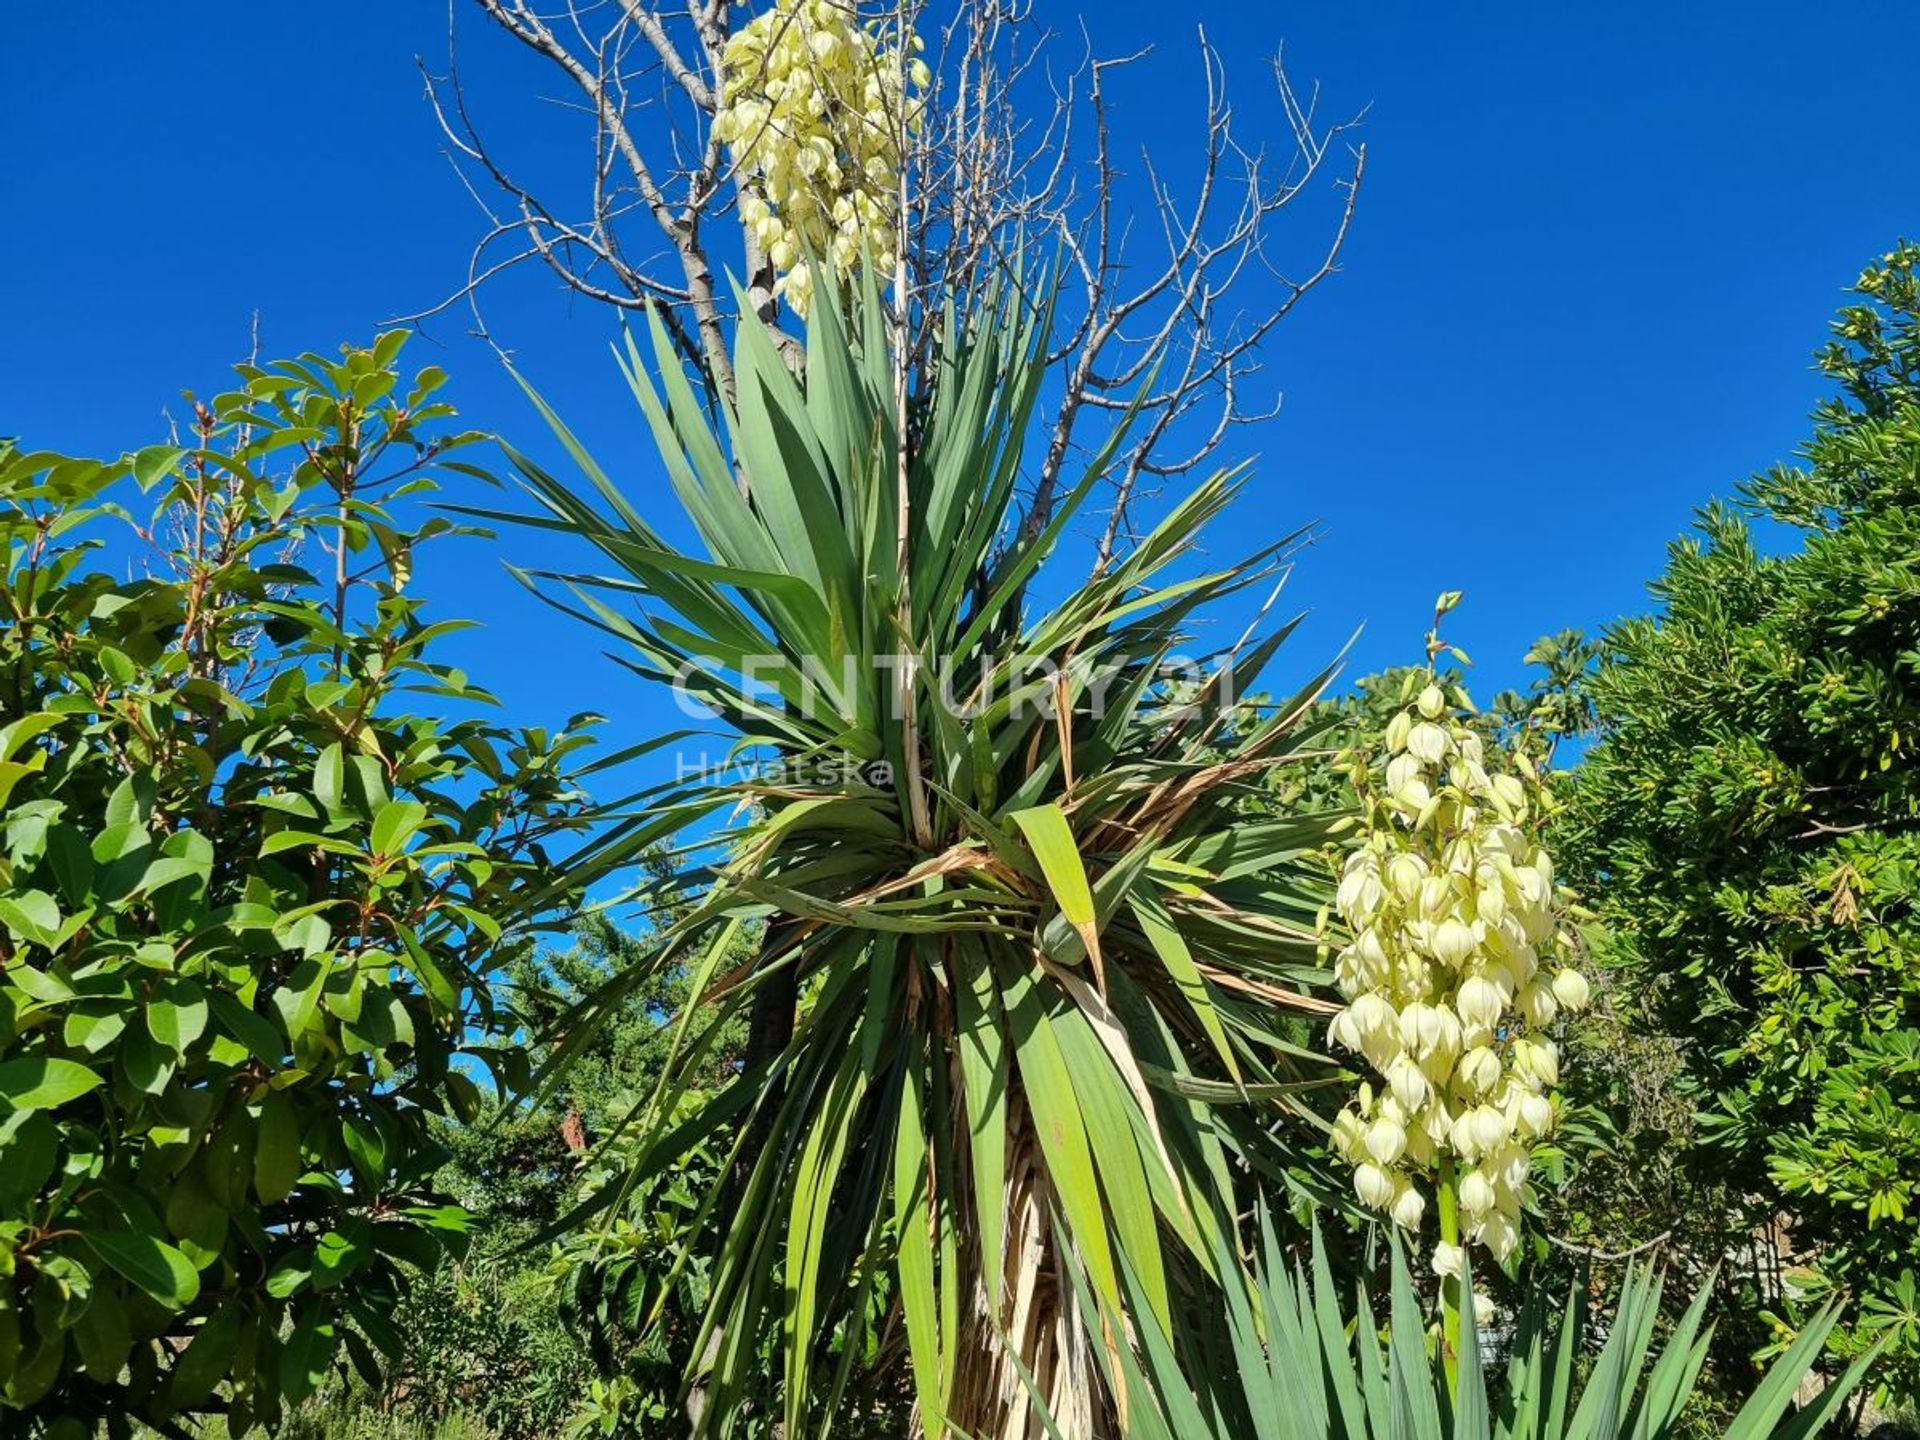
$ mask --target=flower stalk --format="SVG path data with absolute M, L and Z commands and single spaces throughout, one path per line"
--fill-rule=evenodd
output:
M 1570 898 L 1555 882 L 1552 858 L 1539 839 L 1545 804 L 1540 775 L 1523 751 L 1489 753 L 1464 687 L 1446 684 L 1436 669 L 1439 621 L 1459 596 L 1440 597 L 1425 672 L 1412 671 L 1378 753 L 1354 756 L 1351 775 L 1362 813 L 1360 839 L 1345 860 L 1335 902 L 1351 938 L 1334 957 L 1335 982 L 1348 1003 L 1330 1021 L 1332 1043 L 1357 1056 L 1364 1078 L 1333 1126 L 1333 1146 L 1353 1167 L 1358 1198 L 1411 1232 L 1421 1230 L 1431 1188 L 1441 1232 L 1431 1260 L 1440 1277 L 1446 1364 L 1451 1376 L 1458 1344 L 1463 1246 L 1477 1244 L 1502 1261 L 1514 1250 L 1529 1189 L 1532 1146 L 1555 1127 L 1559 1055 L 1550 1032 L 1561 1012 L 1585 1007 L 1590 987 L 1578 968 Z

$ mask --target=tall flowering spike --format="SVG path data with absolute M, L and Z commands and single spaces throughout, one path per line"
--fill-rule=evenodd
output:
M 917 131 L 929 76 L 917 37 L 887 39 L 885 21 L 864 22 L 853 0 L 779 0 L 730 37 L 722 59 L 721 105 L 713 127 L 750 183 L 742 187 L 741 219 L 777 270 L 776 291 L 801 318 L 806 318 L 816 284 L 815 263 L 844 278 L 866 259 L 885 272 L 895 267 L 899 242 L 899 194 L 903 140 Z
M 1490 756 L 1467 718 L 1473 710 L 1465 691 L 1412 675 L 1378 754 L 1356 757 L 1351 773 L 1364 817 L 1360 842 L 1346 859 L 1335 902 L 1351 938 L 1334 956 L 1334 977 L 1347 1005 L 1331 1020 L 1330 1037 L 1372 1075 L 1333 1126 L 1333 1146 L 1355 1169 L 1356 1195 L 1409 1229 L 1418 1229 L 1427 1207 L 1417 1186 L 1446 1166 L 1453 1176 L 1463 1237 L 1504 1258 L 1518 1241 L 1518 1216 L 1527 1195 L 1531 1144 L 1553 1129 L 1559 1052 L 1544 1033 L 1560 1013 L 1585 1007 L 1590 987 L 1579 969 L 1567 894 L 1554 883 L 1552 860 L 1538 838 L 1543 796 L 1538 773 L 1523 754 Z M 1457 1250 L 1436 1257 L 1458 1267 Z

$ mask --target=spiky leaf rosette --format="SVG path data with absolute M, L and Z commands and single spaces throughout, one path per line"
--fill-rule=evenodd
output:
M 1168 680 L 1199 610 L 1271 577 L 1292 536 L 1235 565 L 1177 569 L 1239 482 L 1221 474 L 1196 487 L 1133 551 L 1075 588 L 1040 571 L 1123 440 L 1117 430 L 1037 538 L 1011 538 L 1010 508 L 1043 372 L 1051 309 L 1014 284 L 965 319 L 935 316 L 930 388 L 898 403 L 887 311 L 869 279 L 855 289 L 851 318 L 818 306 L 798 378 L 751 320 L 738 332 L 738 396 L 712 424 L 657 325 L 651 366 L 630 340 L 628 375 L 705 555 L 677 550 L 561 427 L 588 484 L 578 490 L 515 458 L 549 525 L 597 545 L 612 574 L 530 576 L 552 599 L 617 638 L 634 670 L 681 684 L 724 720 L 752 775 L 696 776 L 661 787 L 579 863 L 593 871 L 679 834 L 685 909 L 649 963 L 689 969 L 695 990 L 658 1097 L 642 1114 L 644 1168 L 656 1169 L 713 1133 L 732 1136 L 734 1182 L 706 1196 L 707 1216 L 723 1212 L 704 1336 L 700 1433 L 726 1433 L 752 1376 L 781 1365 L 787 1434 L 823 1435 L 877 1296 L 897 1296 L 924 1434 L 1030 1435 L 1028 1378 L 1074 1435 L 1114 1404 L 1073 1315 L 1071 1277 L 1081 1276 L 1107 1316 L 1108 1344 L 1125 1331 L 1129 1274 L 1144 1305 L 1171 1324 L 1170 1274 L 1213 1275 L 1228 1245 L 1233 1128 L 1215 1106 L 1275 1108 L 1320 1075 L 1286 1011 L 1318 1014 L 1315 913 L 1329 899 L 1310 858 L 1329 828 L 1321 817 L 1250 817 L 1239 803 L 1267 769 L 1297 753 L 1300 718 L 1331 672 L 1258 713 L 1235 703 L 1290 629 L 1201 658 L 1198 685 Z M 672 1107 L 677 1081 L 729 1018 L 788 983 L 798 988 L 791 1035 L 690 1120 Z M 752 967 L 716 973 L 741 927 L 766 935 Z M 577 1037 L 618 1000 L 619 983 L 571 1021 Z M 1062 594 L 1029 615 L 1023 595 Z
M 1217 1310 L 1182 1317 L 1172 1332 L 1142 1314 L 1134 1345 L 1112 1351 L 1113 1383 L 1136 1399 L 1129 1433 L 1158 1440 L 1606 1440 L 1668 1440 L 1699 1431 L 1695 1387 L 1715 1330 L 1705 1317 L 1713 1286 L 1703 1287 L 1671 1326 L 1659 1324 L 1665 1277 L 1650 1266 L 1628 1265 L 1609 1314 L 1592 1315 L 1586 1285 L 1575 1286 L 1556 1316 L 1549 1296 L 1537 1291 L 1494 1332 L 1488 1333 L 1465 1261 L 1457 1385 L 1428 1341 L 1425 1319 L 1401 1241 L 1393 1237 L 1386 1314 L 1379 1314 L 1363 1286 L 1351 1311 L 1345 1311 L 1317 1232 L 1309 1256 L 1288 1260 L 1264 1211 L 1252 1294 L 1227 1287 Z M 1813 1315 L 1718 1434 L 1726 1440 L 1809 1440 L 1840 1413 L 1874 1356 L 1860 1359 L 1796 1409 L 1796 1395 L 1817 1367 L 1838 1315 L 1829 1305 Z M 1575 1363 L 1594 1332 L 1605 1337 L 1588 1363 Z M 1497 1338 L 1506 1354 L 1502 1363 L 1489 1354 Z M 1083 1285 L 1079 1293 L 1089 1315 L 1096 1310 Z

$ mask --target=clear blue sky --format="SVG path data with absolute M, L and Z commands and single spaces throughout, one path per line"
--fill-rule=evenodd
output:
M 1284 39 L 1296 80 L 1319 79 L 1329 108 L 1368 107 L 1369 177 L 1343 271 L 1280 331 L 1265 373 L 1286 394 L 1284 414 L 1237 444 L 1260 459 L 1259 478 L 1234 527 L 1233 546 L 1319 517 L 1328 533 L 1297 574 L 1294 595 L 1315 613 L 1292 659 L 1301 666 L 1366 621 L 1357 668 L 1413 658 L 1436 591 L 1469 591 L 1452 633 L 1478 660 L 1483 694 L 1515 680 L 1529 639 L 1567 624 L 1591 627 L 1643 604 L 1642 587 L 1694 507 L 1794 446 L 1819 388 L 1807 361 L 1848 281 L 1899 234 L 1920 232 L 1920 6 L 1855 1 L 1631 6 L 1397 3 L 1114 3 L 1083 7 L 1103 49 L 1162 44 L 1166 62 L 1134 96 L 1127 124 L 1141 134 L 1193 114 L 1192 24 L 1203 19 L 1231 61 L 1242 133 L 1279 133 L 1263 59 Z M 6 221 L 0 228 L 0 429 L 34 444 L 105 454 L 151 441 L 181 387 L 220 388 L 258 310 L 268 354 L 333 346 L 438 297 L 459 275 L 480 220 L 443 159 L 412 57 L 442 58 L 444 6 L 419 0 L 343 0 L 324 6 L 209 0 L 193 5 L 26 3 L 11 6 L 0 68 Z M 504 576 L 491 546 L 444 552 L 421 576 L 439 614 L 479 617 L 487 629 L 449 649 L 530 721 L 594 707 L 645 729 L 664 709 Z M 650 495 L 659 479 L 607 353 L 610 316 L 531 282 L 497 296 L 494 324 L 614 469 Z M 468 14 L 470 77 L 536 170 L 583 164 L 535 97 L 551 83 L 513 46 Z M 468 421 L 537 442 L 540 427 L 489 354 L 449 322 L 409 358 L 446 364 Z M 1041 13 L 1071 33 L 1082 6 L 1037 0 Z M 1162 155 L 1177 156 L 1184 131 L 1168 128 Z

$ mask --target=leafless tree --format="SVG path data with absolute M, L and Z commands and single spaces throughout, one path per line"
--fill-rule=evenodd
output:
M 934 82 L 908 164 L 907 266 L 911 294 L 967 296 L 1016 271 L 1028 242 L 1052 239 L 1063 271 L 1051 360 L 1060 374 L 1044 446 L 1037 449 L 1018 526 L 1031 536 L 1047 523 L 1089 420 L 1134 408 L 1130 445 L 1112 468 L 1096 563 L 1103 567 L 1132 534 L 1132 516 L 1164 484 L 1209 462 L 1236 428 L 1272 415 L 1278 391 L 1260 378 L 1261 345 L 1300 300 L 1336 269 L 1363 179 L 1366 150 L 1351 134 L 1358 118 L 1322 119 L 1316 90 L 1298 92 L 1278 59 L 1272 68 L 1287 132 L 1270 147 L 1247 142 L 1236 129 L 1220 56 L 1202 31 L 1197 39 L 1205 86 L 1179 193 L 1149 153 L 1124 162 L 1113 139 L 1116 92 L 1148 53 L 1103 57 L 1083 32 L 1080 61 L 1062 76 L 1049 69 L 1060 42 L 1037 22 L 1032 0 L 946 0 L 945 14 L 918 7 L 910 18 L 931 41 Z M 460 286 L 416 322 L 464 305 L 483 334 L 488 283 L 518 265 L 543 265 L 575 294 L 627 311 L 654 310 L 715 400 L 733 390 L 727 336 L 738 306 L 716 277 L 730 268 L 743 276 L 745 304 L 769 324 L 782 321 L 772 265 L 736 212 L 757 179 L 737 169 L 712 128 L 734 8 L 729 0 L 451 0 L 446 69 L 421 68 L 452 157 L 487 221 Z M 537 185 L 515 171 L 479 120 L 459 62 L 469 13 L 520 44 L 582 121 L 579 179 L 564 193 L 546 162 Z M 1303 226 L 1279 223 L 1297 205 Z

